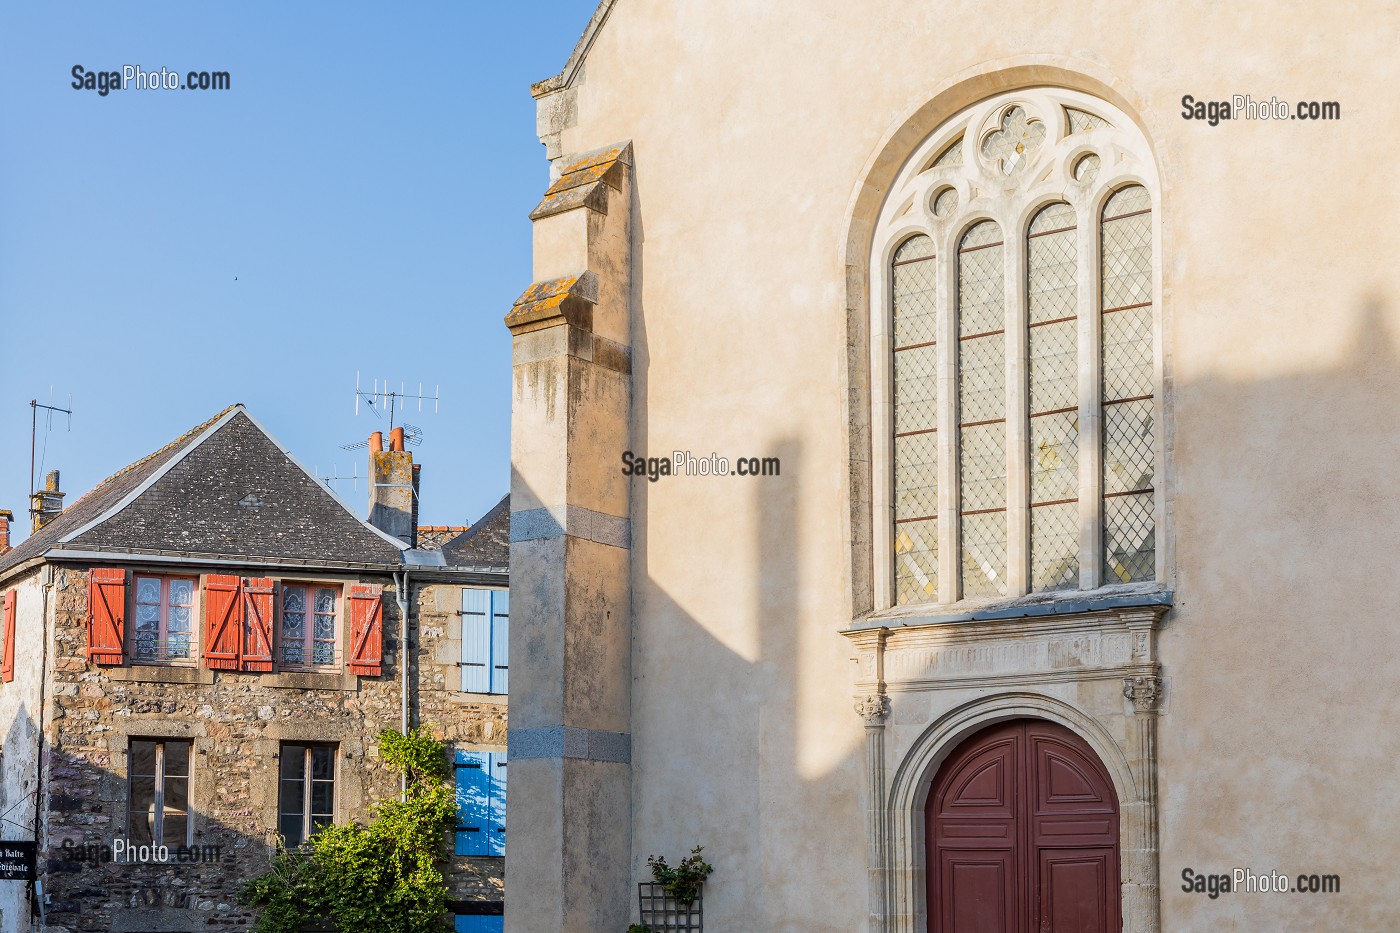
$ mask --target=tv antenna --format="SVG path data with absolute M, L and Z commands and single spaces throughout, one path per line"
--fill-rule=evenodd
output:
M 41 409 L 46 410 L 46 445 L 48 433 L 52 426 L 53 413 L 67 414 L 67 430 L 71 433 L 72 405 L 72 397 L 70 392 L 67 408 L 37 402 L 37 399 L 32 399 L 29 403 L 31 407 L 31 454 L 29 492 L 30 496 L 36 491 L 35 482 L 36 439 L 37 435 L 37 412 Z M 50 396 L 53 396 L 51 387 Z
M 348 480 L 352 482 L 352 489 L 357 489 L 359 477 L 358 474 L 358 465 L 352 467 L 352 472 L 349 476 L 339 474 L 338 470 L 338 466 L 333 466 L 332 475 L 322 475 L 319 471 L 319 465 L 315 469 L 319 480 L 333 490 L 336 488 L 334 484 Z
M 428 401 L 432 402 L 432 411 L 437 414 L 440 404 L 439 387 L 435 385 L 432 396 L 425 394 L 423 384 L 419 383 L 417 393 L 409 393 L 403 381 L 395 391 L 387 380 L 373 380 L 372 389 L 367 390 L 362 387 L 360 372 L 356 371 L 355 414 L 359 414 L 361 399 L 371 412 L 382 418 L 387 412 L 390 430 L 394 427 L 397 414 L 405 409 L 408 404 L 416 401 L 419 413 L 423 412 L 423 402 Z M 409 426 L 404 424 L 406 435 Z

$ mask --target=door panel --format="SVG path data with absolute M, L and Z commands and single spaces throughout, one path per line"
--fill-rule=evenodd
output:
M 1019 720 L 993 726 L 969 738 L 947 758 L 934 780 L 926 811 L 926 826 L 930 933 L 1103 933 L 1120 929 L 1118 807 L 1110 778 L 1087 744 L 1061 726 L 1037 720 Z

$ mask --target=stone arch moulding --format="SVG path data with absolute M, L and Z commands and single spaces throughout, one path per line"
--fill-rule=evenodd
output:
M 887 244 L 876 241 L 877 230 L 897 180 L 922 153 L 941 126 L 966 109 L 1000 95 L 1038 88 L 1076 92 L 1098 99 L 1126 116 L 1128 126 L 1140 133 L 1145 147 L 1143 162 L 1155 168 L 1156 179 L 1144 179 L 1160 203 L 1166 193 L 1166 170 L 1155 130 L 1160 120 L 1126 84 L 1098 65 L 1064 56 L 1044 54 L 1012 57 L 983 63 L 954 75 L 932 87 L 926 99 L 892 123 L 867 160 L 849 198 L 838 252 L 846 283 L 847 352 L 845 363 L 850 489 L 846 539 L 859 543 L 851 550 L 852 616 L 857 619 L 887 604 L 876 592 L 887 583 L 877 561 L 881 535 L 873 514 L 875 473 L 882 465 L 874 462 L 874 445 L 880 442 L 880 431 L 872 416 L 873 391 L 872 374 L 871 289 L 881 284 L 872 280 L 871 265 L 883 257 L 875 254 Z M 1174 542 L 1169 518 L 1171 491 L 1163 476 L 1164 492 L 1158 515 L 1161 582 L 1170 586 Z M 1171 392 L 1166 348 L 1171 344 L 1164 324 L 1159 326 L 1156 347 L 1160 396 L 1165 401 Z M 1169 249 L 1163 242 L 1161 212 L 1157 210 L 1154 250 L 1160 272 Z M 1160 274 L 1154 284 L 1159 321 L 1164 320 L 1164 289 Z M 1172 449 L 1170 419 L 1164 419 L 1159 450 Z M 1159 459 L 1160 469 L 1167 469 L 1165 457 Z
M 1122 907 L 1125 932 L 1158 933 L 1157 885 L 1144 883 L 1146 871 L 1156 880 L 1155 801 L 1148 799 L 1155 782 L 1142 772 L 1145 762 L 1129 760 L 1137 756 L 1099 720 L 1052 696 L 1027 692 L 1007 692 L 967 702 L 945 713 L 916 739 L 895 770 L 890 785 L 886 815 L 888 825 L 878 873 L 883 879 L 885 907 L 882 923 L 872 928 L 893 933 L 924 933 L 927 929 L 924 821 L 924 809 L 932 780 L 944 760 L 967 738 L 995 723 L 1022 718 L 1040 719 L 1063 726 L 1086 741 L 1109 773 L 1119 800 L 1122 865 Z

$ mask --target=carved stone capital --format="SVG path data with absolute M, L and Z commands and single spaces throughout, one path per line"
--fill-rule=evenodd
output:
M 1123 678 L 1123 696 L 1132 701 L 1137 712 L 1147 712 L 1155 710 L 1161 698 L 1163 687 L 1162 679 L 1155 675 L 1138 675 Z
M 873 694 L 858 697 L 854 706 L 856 712 L 862 716 L 868 729 L 881 726 L 890 713 L 890 702 L 888 696 L 881 694 Z

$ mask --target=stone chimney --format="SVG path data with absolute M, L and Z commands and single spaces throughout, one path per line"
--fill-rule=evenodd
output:
M 13 512 L 10 510 L 0 510 L 0 556 L 11 550 L 10 534 L 11 524 L 13 521 Z
M 64 493 L 59 490 L 59 470 L 51 470 L 46 475 L 44 488 L 34 492 L 31 496 L 30 510 L 32 519 L 32 531 L 36 532 L 62 513 Z
M 411 454 L 405 448 L 403 427 L 396 427 L 391 430 L 389 451 L 384 450 L 383 432 L 374 432 L 369 438 L 369 523 L 413 548 L 416 538 L 416 471 Z

